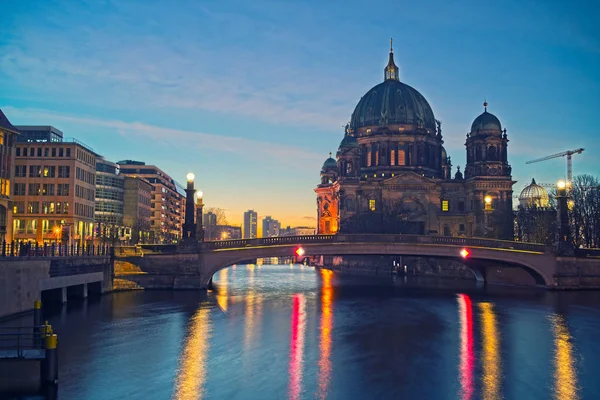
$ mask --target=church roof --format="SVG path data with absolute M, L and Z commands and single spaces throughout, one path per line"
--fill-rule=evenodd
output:
M 471 133 L 475 133 L 479 131 L 489 130 L 500 131 L 502 130 L 501 124 L 498 118 L 494 115 L 486 111 L 488 103 L 484 101 L 484 112 L 475 119 L 472 124 L 471 129 Z
M 20 133 L 19 132 L 11 123 L 1 109 L 0 110 L 0 128 L 16 133 Z

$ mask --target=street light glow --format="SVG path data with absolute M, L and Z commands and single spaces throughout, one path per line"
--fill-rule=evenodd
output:
M 487 205 L 488 203 L 488 205 L 492 203 L 492 197 L 488 195 L 489 196 L 485 196 L 484 200 Z
M 561 190 L 566 188 L 566 182 L 563 180 L 559 180 L 557 183 L 557 184 L 558 189 L 562 189 Z
M 197 191 L 196 194 L 197 198 L 200 199 L 203 197 L 203 192 L 201 191 Z
M 304 249 L 302 247 L 298 247 L 300 248 L 297 248 L 295 252 L 297 256 L 302 257 L 305 253 Z
M 187 181 L 189 182 L 193 182 L 195 178 L 195 176 L 192 172 L 188 173 L 186 177 L 187 177 Z

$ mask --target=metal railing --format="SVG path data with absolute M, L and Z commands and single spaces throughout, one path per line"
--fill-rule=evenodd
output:
M 47 325 L 39 326 L 17 327 L 0 327 L 0 359 L 29 358 L 38 358 L 43 357 L 44 343 L 43 337 L 47 334 L 43 332 Z
M 517 250 L 543 252 L 546 250 L 546 246 L 542 244 L 529 243 L 479 238 L 470 238 L 437 236 L 390 234 L 338 234 L 336 235 L 313 235 L 280 237 L 247 239 L 241 239 L 207 242 L 202 243 L 202 249 L 210 250 L 277 245 L 294 244 L 342 243 L 380 243 L 423 244 L 484 247 Z
M 40 245 L 37 243 L 33 244 L 29 242 L 7 242 L 3 241 L 0 245 L 0 257 L 73 257 L 96 256 L 107 256 L 112 254 L 112 247 L 105 245 L 81 245 L 73 244 L 69 246 L 61 243 L 55 243 Z

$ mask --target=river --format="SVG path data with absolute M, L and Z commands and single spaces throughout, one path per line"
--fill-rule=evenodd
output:
M 61 399 L 366 399 L 555 399 L 600 398 L 600 292 L 554 292 L 509 288 L 477 288 L 457 281 L 443 280 L 432 283 L 346 275 L 302 266 L 239 265 L 221 271 L 214 277 L 215 289 L 209 293 L 197 292 L 138 291 L 115 293 L 49 310 L 49 321 L 59 335 L 60 382 L 57 397 Z M 24 395 L 15 398 L 36 398 Z

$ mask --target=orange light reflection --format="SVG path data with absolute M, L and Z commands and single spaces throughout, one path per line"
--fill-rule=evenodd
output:
M 180 360 L 180 365 L 177 374 L 175 388 L 174 399 L 182 400 L 193 399 L 201 399 L 203 396 L 203 387 L 206 376 L 206 372 L 207 354 L 209 346 L 209 340 L 211 336 L 211 327 L 209 317 L 209 310 L 201 308 L 195 314 L 192 318 L 188 331 L 188 336 Z
M 554 342 L 555 346 L 555 355 L 554 359 L 555 367 L 555 374 L 554 397 L 558 400 L 575 399 L 579 398 L 578 392 L 577 377 L 574 356 L 574 350 L 571 336 L 568 329 L 565 319 L 562 315 L 554 315 L 551 319 L 555 338 Z
M 219 273 L 219 284 L 217 293 L 216 297 L 217 303 L 222 310 L 222 311 L 227 312 L 228 308 L 228 268 L 224 268 Z
M 499 335 L 497 325 L 496 316 L 491 303 L 480 303 L 479 307 L 481 311 L 482 323 L 483 351 L 483 399 L 488 400 L 497 399 L 501 398 L 500 394 L 501 382 L 500 383 L 501 375 L 500 350 Z
M 332 343 L 331 334 L 333 318 L 332 311 L 332 302 L 333 288 L 331 284 L 331 280 L 333 272 L 322 268 L 320 271 L 322 278 L 321 311 L 320 353 L 319 366 L 319 378 L 318 397 L 324 399 L 327 397 L 331 376 L 332 367 L 330 358 L 331 354 L 331 347 Z

